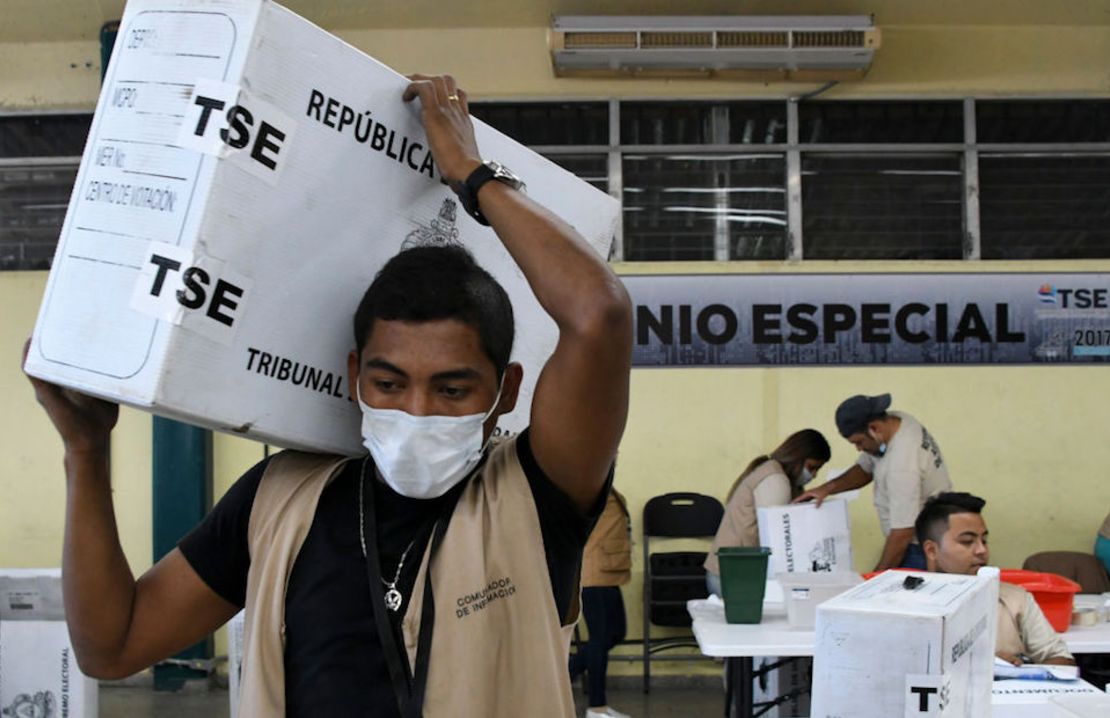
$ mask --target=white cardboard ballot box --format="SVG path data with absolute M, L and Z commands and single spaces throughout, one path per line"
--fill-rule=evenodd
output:
M 130 0 L 121 22 L 44 296 L 27 365 L 32 375 L 174 418 L 295 448 L 353 454 L 360 452 L 358 408 L 347 385 L 346 355 L 354 346 L 351 317 L 369 282 L 388 258 L 407 246 L 461 243 L 504 285 L 513 303 L 517 331 L 513 359 L 524 364 L 525 378 L 516 410 L 500 421 L 499 430 L 517 432 L 527 424 L 534 381 L 557 341 L 556 330 L 497 236 L 465 214 L 437 171 L 419 117 L 419 101 L 401 102 L 406 78 L 277 4 L 266 0 Z M 576 227 L 601 256 L 607 255 L 619 211 L 618 201 L 478 121 L 475 131 L 482 156 L 505 164 L 527 183 L 527 194 Z
M 812 718 L 893 718 L 912 717 L 977 718 L 990 715 L 998 594 L 998 570 L 984 568 L 975 576 L 893 571 L 886 572 L 820 605 L 817 610 L 812 708 Z M 916 588 L 907 587 L 906 580 L 923 580 Z
M 768 577 L 779 573 L 852 571 L 851 530 L 847 500 L 831 497 L 818 508 L 812 503 L 757 508 L 760 545 L 772 548 L 768 566 Z
M 60 569 L 0 569 L 0 713 L 4 716 L 44 716 L 78 718 L 96 718 L 98 711 L 98 682 L 80 673 L 73 651 L 64 618 Z
M 764 507 L 757 508 L 757 520 L 761 545 L 772 548 L 768 566 L 768 577 L 784 573 L 836 572 L 852 570 L 851 534 L 847 499 L 831 497 L 818 508 L 811 504 Z M 767 718 L 792 718 L 810 715 L 810 684 L 811 662 L 809 658 L 795 658 L 781 669 L 772 671 L 755 686 L 755 701 L 760 702 L 773 700 L 781 696 L 795 694 L 792 698 L 768 711 Z M 778 662 L 778 657 L 759 658 L 761 666 Z M 784 600 L 790 602 L 789 589 L 783 587 Z

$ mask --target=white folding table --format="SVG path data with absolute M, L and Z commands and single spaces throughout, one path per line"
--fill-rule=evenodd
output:
M 813 630 L 793 630 L 789 628 L 782 604 L 765 603 L 763 619 L 760 624 L 730 624 L 726 622 L 722 603 L 714 600 L 693 600 L 688 602 L 687 609 L 693 621 L 692 629 L 700 650 L 705 656 L 726 658 L 727 678 L 735 713 L 738 718 L 750 718 L 754 715 L 752 682 L 754 657 L 766 656 L 814 656 L 815 635 Z M 1090 627 L 1072 627 L 1062 636 L 1073 654 L 1098 653 L 1110 653 L 1110 623 L 1101 623 Z

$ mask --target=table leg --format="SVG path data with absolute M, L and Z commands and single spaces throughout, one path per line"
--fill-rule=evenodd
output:
M 754 709 L 753 662 L 753 657 L 732 657 L 726 659 L 726 664 L 728 688 L 727 695 L 731 697 L 729 708 L 731 713 L 731 718 L 752 718 Z

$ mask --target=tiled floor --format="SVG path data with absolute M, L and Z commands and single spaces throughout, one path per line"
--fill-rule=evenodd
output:
M 723 692 L 719 689 L 705 688 L 670 688 L 662 687 L 654 688 L 649 695 L 645 695 L 637 684 L 636 688 L 624 689 L 608 689 L 608 699 L 612 707 L 635 718 L 698 718 L 723 716 L 724 702 Z M 580 715 L 585 711 L 585 703 L 577 693 L 576 700 Z
M 147 687 L 130 687 L 100 686 L 99 718 L 227 718 L 229 711 L 228 691 L 221 689 L 207 691 L 199 691 L 192 689 L 176 693 L 156 692 Z
M 100 692 L 100 718 L 226 718 L 229 714 L 228 691 L 215 688 L 209 690 L 192 688 L 176 693 L 158 693 L 147 687 L 102 686 Z M 676 688 L 661 686 L 654 687 L 650 695 L 644 695 L 638 684 L 633 686 L 610 688 L 608 697 L 611 705 L 635 718 L 717 717 L 723 715 L 723 694 L 712 688 Z M 579 715 L 585 711 L 580 692 L 576 690 L 576 699 L 580 705 Z

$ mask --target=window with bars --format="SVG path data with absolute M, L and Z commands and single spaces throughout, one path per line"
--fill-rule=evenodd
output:
M 729 102 L 725 103 L 663 102 L 621 102 L 620 107 L 620 131 L 619 144 L 623 146 L 658 145 L 762 145 L 786 143 L 786 105 L 781 102 Z
M 78 164 L 90 126 L 91 114 L 73 114 L 69 115 L 14 115 L 0 118 L 0 270 L 48 269 L 52 260 L 76 176 Z
M 983 259 L 1089 259 L 1110 257 L 1110 155 L 1054 155 L 1019 153 L 996 153 L 979 156 L 982 255 Z
M 961 143 L 964 139 L 962 102 L 946 101 L 815 101 L 798 103 L 799 141 L 803 144 L 904 144 Z
M 607 154 L 551 154 L 550 152 L 547 156 L 551 161 L 602 191 L 607 192 L 609 187 L 608 164 Z
M 803 256 L 809 259 L 960 259 L 962 255 L 962 180 L 961 161 L 959 155 L 861 154 L 804 154 L 802 158 Z
M 990 100 L 976 102 L 977 142 L 984 144 L 1043 143 L 1110 143 L 1110 100 Z
M 622 199 L 623 215 L 615 260 L 950 259 L 972 256 L 994 259 L 1110 258 L 1110 100 L 988 100 L 972 101 L 845 101 L 803 100 L 792 107 L 787 101 L 587 101 L 471 103 L 472 114 L 600 189 Z M 33 269 L 49 267 L 91 118 L 89 114 L 0 116 L 0 269 Z
M 978 159 L 980 194 L 980 228 L 983 259 L 1086 259 L 1110 257 L 1110 100 L 994 100 L 976 102 L 977 141 L 983 148 Z M 1104 151 L 1077 151 L 1083 144 L 1106 144 Z M 1045 145 L 1060 145 L 1060 150 L 1045 152 Z
M 575 146 L 605 146 L 609 144 L 609 103 L 588 102 L 581 103 L 532 102 L 528 103 L 470 103 L 470 110 L 472 115 L 525 145 L 534 146 L 570 145 Z
M 731 259 L 781 259 L 785 257 L 786 216 L 784 180 L 785 157 L 775 154 L 628 154 L 623 157 L 624 259 L 630 261 L 665 259 L 712 259 L 724 256 Z

